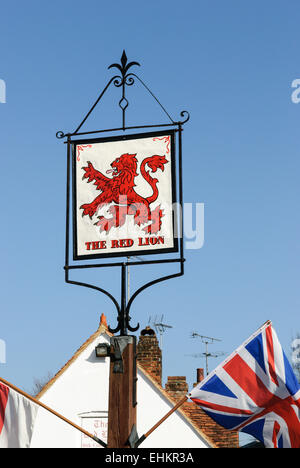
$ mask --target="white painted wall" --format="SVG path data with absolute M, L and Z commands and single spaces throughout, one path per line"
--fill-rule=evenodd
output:
M 94 424 L 98 425 L 97 432 L 98 437 L 104 439 L 105 426 L 107 422 L 109 379 L 109 358 L 95 358 L 95 346 L 100 342 L 108 342 L 109 338 L 105 334 L 96 338 L 78 357 L 43 395 L 41 401 L 64 416 L 80 426 L 84 425 L 89 432 L 93 432 Z M 80 432 L 45 410 L 40 408 L 38 413 L 31 445 L 32 448 L 79 448 L 83 445 L 91 447 L 95 445 L 90 439 L 84 437 Z M 145 440 L 141 447 L 157 448 L 161 447 L 170 448 L 175 447 L 188 448 L 196 447 L 208 448 L 208 444 L 185 418 L 176 412 Z M 137 397 L 138 402 L 137 413 L 137 428 L 139 436 L 146 432 L 171 409 L 172 405 L 168 400 L 146 376 L 142 371 L 138 370 Z
M 195 430 L 191 424 L 178 411 L 174 413 L 145 440 L 139 447 L 144 448 L 209 448 L 206 441 L 200 437 L 199 432 Z M 154 426 L 174 405 L 165 397 L 162 394 L 147 376 L 141 372 L 138 372 L 137 399 L 138 403 L 137 412 L 137 425 L 139 437 Z

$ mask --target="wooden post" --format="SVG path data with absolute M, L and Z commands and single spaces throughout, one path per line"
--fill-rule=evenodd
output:
M 130 448 L 128 440 L 134 426 L 136 426 L 136 338 L 133 336 L 119 336 L 111 338 L 111 356 L 110 369 L 109 392 L 108 434 L 108 439 L 107 448 Z

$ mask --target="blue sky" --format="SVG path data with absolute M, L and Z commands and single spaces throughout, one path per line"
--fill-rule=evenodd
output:
M 197 367 L 204 367 L 204 360 L 185 355 L 204 351 L 202 343 L 189 337 L 193 331 L 223 340 L 209 349 L 230 353 L 268 319 L 272 320 L 287 355 L 292 338 L 299 332 L 299 139 L 300 106 L 291 102 L 292 81 L 300 77 L 299 50 L 299 3 L 295 1 L 201 1 L 127 2 L 71 1 L 36 2 L 7 2 L 1 7 L 0 54 L 0 78 L 6 82 L 7 104 L 0 104 L 1 171 L 0 188 L 2 209 L 1 250 L 1 321 L 0 338 L 6 341 L 7 364 L 0 364 L 1 376 L 27 390 L 31 390 L 33 379 L 57 371 L 97 327 L 100 315 L 103 311 L 113 327 L 116 323 L 115 310 L 109 301 L 99 293 L 64 284 L 65 160 L 65 145 L 54 137 L 58 130 L 73 131 L 111 77 L 108 65 L 119 60 L 124 48 L 129 59 L 141 62 L 139 73 L 176 121 L 184 108 L 192 114 L 184 132 L 184 201 L 205 204 L 205 241 L 203 249 L 186 251 L 186 272 L 184 277 L 156 286 L 139 297 L 132 308 L 132 321 L 147 325 L 150 317 L 164 315 L 164 320 L 173 327 L 164 334 L 164 380 L 170 375 L 186 375 L 190 386 L 195 381 Z M 129 90 L 128 124 L 165 122 L 161 109 L 139 87 Z M 107 94 L 85 129 L 106 128 L 120 125 L 119 96 L 115 88 Z M 120 281 L 115 272 L 105 273 L 95 270 L 93 278 L 117 293 Z M 137 275 L 132 271 L 132 287 L 161 272 L 152 268 Z M 221 358 L 210 361 L 210 369 L 220 362 Z

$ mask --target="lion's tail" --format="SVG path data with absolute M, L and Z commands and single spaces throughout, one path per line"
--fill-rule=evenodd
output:
M 154 174 L 158 169 L 164 171 L 164 165 L 168 162 L 165 156 L 154 155 L 144 159 L 141 165 L 140 171 L 145 180 L 149 183 L 153 190 L 153 194 L 147 198 L 148 203 L 150 204 L 156 200 L 158 196 L 159 192 L 157 187 L 158 179 L 154 178 L 150 175 L 150 171 L 146 171 L 145 166 L 146 168 L 146 164 Z

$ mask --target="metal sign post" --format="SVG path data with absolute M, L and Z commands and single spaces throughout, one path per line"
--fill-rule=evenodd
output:
M 128 62 L 125 50 L 119 63 L 111 64 L 108 69 L 118 69 L 118 74 L 111 78 L 85 117 L 73 133 L 56 132 L 57 139 L 66 139 L 67 153 L 66 214 L 65 283 L 86 287 L 101 292 L 111 299 L 117 311 L 117 326 L 109 331 L 115 334 L 120 332 L 119 336 L 112 338 L 110 355 L 111 359 L 109 405 L 108 447 L 125 447 L 134 446 L 136 418 L 136 364 L 135 337 L 127 334 L 137 332 L 139 324 L 132 327 L 130 313 L 132 304 L 138 295 L 148 288 L 163 281 L 182 276 L 184 272 L 183 220 L 182 210 L 183 202 L 182 169 L 182 136 L 183 126 L 189 119 L 189 112 L 181 111 L 181 120 L 175 121 L 140 77 L 130 69 L 141 65 L 137 62 Z M 140 85 L 152 96 L 168 119 L 168 123 L 126 126 L 126 113 L 129 103 L 125 90 L 136 83 Z M 119 103 L 122 113 L 122 127 L 82 132 L 83 126 L 106 92 L 112 86 L 122 89 Z M 119 268 L 121 289 L 120 300 L 101 286 L 71 279 L 71 271 L 95 268 Z M 127 297 L 128 268 L 149 265 L 174 263 L 180 266 L 174 273 L 159 277 L 143 285 Z M 137 255 L 155 255 L 160 258 L 134 261 Z

